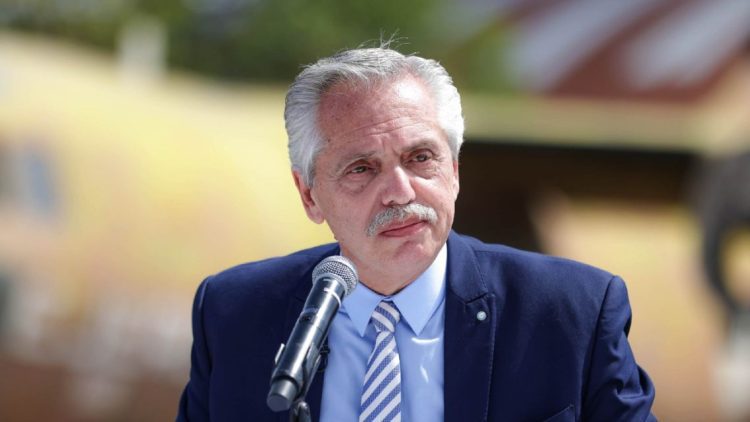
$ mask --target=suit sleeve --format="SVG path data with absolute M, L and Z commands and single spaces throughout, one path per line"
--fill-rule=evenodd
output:
M 655 395 L 654 387 L 646 372 L 637 365 L 627 338 L 632 317 L 625 283 L 619 277 L 613 277 L 610 281 L 601 307 L 594 339 L 582 415 L 584 421 L 654 421 L 657 419 L 650 413 Z
M 196 293 L 193 306 L 192 317 L 193 344 L 191 354 L 191 363 L 190 378 L 181 396 L 178 413 L 176 420 L 182 422 L 209 421 L 209 405 L 208 401 L 209 381 L 211 370 L 211 361 L 205 337 L 203 317 L 204 298 L 210 277 L 202 282 Z

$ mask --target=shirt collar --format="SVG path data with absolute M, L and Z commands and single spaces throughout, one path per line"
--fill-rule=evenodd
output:
M 432 264 L 415 280 L 395 295 L 391 296 L 383 296 L 373 291 L 360 282 L 351 294 L 344 299 L 342 307 L 346 312 L 360 335 L 364 337 L 371 316 L 376 306 L 384 299 L 390 298 L 398 308 L 403 320 L 411 327 L 415 334 L 419 335 L 442 300 L 445 294 L 445 283 L 447 259 L 447 244 L 444 244 Z

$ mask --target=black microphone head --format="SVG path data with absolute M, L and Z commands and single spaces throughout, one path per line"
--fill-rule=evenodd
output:
M 344 296 L 349 295 L 354 289 L 358 282 L 358 275 L 354 265 L 349 259 L 339 255 L 335 255 L 323 259 L 314 269 L 312 275 L 313 284 L 321 277 L 332 275 L 344 282 L 345 291 Z

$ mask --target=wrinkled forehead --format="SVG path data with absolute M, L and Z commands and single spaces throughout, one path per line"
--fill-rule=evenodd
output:
M 368 83 L 352 81 L 341 81 L 331 86 L 321 97 L 318 110 L 318 123 L 324 136 L 328 137 L 333 133 L 348 132 L 356 129 L 360 126 L 379 120 L 393 119 L 409 115 L 427 120 L 434 120 L 436 115 L 434 100 L 425 83 L 416 77 L 406 74 L 393 79 Z

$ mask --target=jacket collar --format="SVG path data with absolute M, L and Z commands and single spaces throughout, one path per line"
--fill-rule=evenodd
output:
M 478 262 L 474 251 L 464 238 L 455 232 L 451 231 L 448 238 L 448 260 L 447 273 L 448 287 L 457 298 L 464 303 L 468 303 L 477 299 L 488 293 L 488 289 L 481 275 Z

